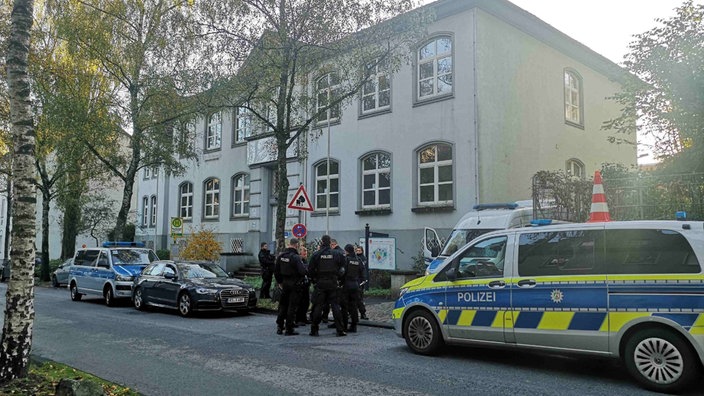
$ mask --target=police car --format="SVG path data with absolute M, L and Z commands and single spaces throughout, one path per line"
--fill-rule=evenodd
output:
M 134 276 L 140 274 L 143 269 L 152 262 L 158 260 L 157 255 L 150 249 L 145 248 L 143 243 L 135 242 L 105 242 L 101 248 L 84 248 L 76 251 L 72 265 L 69 271 L 68 281 L 71 299 L 75 301 L 80 301 L 83 295 L 97 295 L 103 298 L 107 306 L 113 306 L 116 298 L 130 298 Z
M 403 286 L 392 314 L 396 332 L 415 353 L 435 355 L 443 344 L 467 344 L 500 345 L 608 356 L 622 359 L 630 374 L 646 388 L 661 392 L 675 392 L 688 387 L 701 374 L 704 355 L 704 223 L 689 221 L 637 221 L 554 225 L 497 231 L 483 235 L 464 246 L 446 260 L 438 272 L 412 281 Z

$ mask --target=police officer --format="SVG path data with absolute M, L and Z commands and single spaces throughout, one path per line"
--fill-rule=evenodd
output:
M 260 246 L 260 251 L 258 255 L 258 259 L 261 267 L 262 285 L 260 292 L 260 299 L 271 299 L 270 291 L 275 262 L 275 256 L 271 254 L 271 253 L 266 242 L 262 242 Z
M 299 304 L 296 313 L 296 325 L 300 326 L 304 326 L 312 322 L 308 319 L 308 312 L 310 305 L 310 283 L 306 275 L 299 289 Z M 306 246 L 302 245 L 299 248 L 299 252 L 306 269 L 307 274 L 308 263 L 307 265 L 308 257 Z
M 364 285 L 360 287 L 359 292 L 360 299 L 359 300 L 358 308 L 360 316 L 360 319 L 368 320 L 369 319 L 366 315 L 366 307 L 364 303 L 364 291 L 367 287 L 369 276 L 369 271 L 368 266 L 367 259 L 364 254 L 364 250 L 361 246 L 357 245 L 355 248 L 355 253 L 357 257 L 360 261 L 363 266 L 364 279 Z
M 306 276 L 306 269 L 298 253 L 299 240 L 295 238 L 291 238 L 288 246 L 284 252 L 280 254 L 276 260 L 274 274 L 278 286 L 282 290 L 277 319 L 277 334 L 294 335 L 300 334 L 294 331 L 295 319 L 296 311 L 299 304 L 299 296 L 301 287 Z
M 344 274 L 342 278 L 342 295 L 341 299 L 343 324 L 347 331 L 354 333 L 357 331 L 357 324 L 359 320 L 358 313 L 358 307 L 360 298 L 359 291 L 360 285 L 364 280 L 364 270 L 362 262 L 356 255 L 353 245 L 347 244 L 344 249 L 346 253 L 345 257 L 346 261 Z
M 312 257 L 309 266 L 309 276 L 311 280 L 315 285 L 313 299 L 314 308 L 311 328 L 310 333 L 311 336 L 318 336 L 319 325 L 321 321 L 323 306 L 327 303 L 332 309 L 337 332 L 337 336 L 346 336 L 342 322 L 340 309 L 338 301 L 338 281 L 341 275 L 343 275 L 345 261 L 344 256 L 337 251 L 330 248 L 331 240 L 329 235 L 323 235 L 321 239 L 321 249 L 315 252 Z

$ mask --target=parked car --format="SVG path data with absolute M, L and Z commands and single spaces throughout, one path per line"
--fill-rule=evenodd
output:
M 69 267 L 73 264 L 73 258 L 69 258 L 60 265 L 56 270 L 52 272 L 51 277 L 52 286 L 55 287 L 68 286 L 69 271 Z
M 134 307 L 138 310 L 142 310 L 148 306 L 163 307 L 177 309 L 181 316 L 188 316 L 197 311 L 248 311 L 256 307 L 257 300 L 254 288 L 239 279 L 231 278 L 215 263 L 164 260 L 155 262 L 146 267 L 138 277 L 134 279 L 132 296 Z

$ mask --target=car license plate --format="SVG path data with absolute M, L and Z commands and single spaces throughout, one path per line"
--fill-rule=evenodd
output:
M 245 298 L 243 297 L 232 297 L 227 299 L 227 303 L 241 303 L 245 301 Z

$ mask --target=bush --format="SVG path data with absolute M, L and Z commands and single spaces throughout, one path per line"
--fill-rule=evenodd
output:
M 219 258 L 222 248 L 220 244 L 216 239 L 214 232 L 201 226 L 200 230 L 191 233 L 186 239 L 186 243 L 184 248 L 179 255 L 181 259 L 192 260 L 217 261 Z
M 160 249 L 155 252 L 160 260 L 169 260 L 170 258 L 170 250 L 166 249 Z

